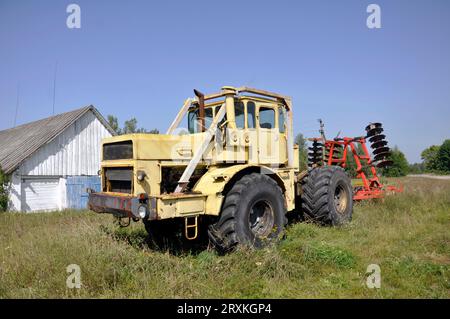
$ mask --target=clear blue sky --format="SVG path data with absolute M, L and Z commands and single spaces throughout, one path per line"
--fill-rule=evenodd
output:
M 20 101 L 17 120 L 19 124 L 50 116 L 52 112 L 54 65 L 58 61 L 56 100 L 56 114 L 93 103 L 103 115 L 114 114 L 122 121 L 135 116 L 142 127 L 165 131 L 185 98 L 193 95 L 193 87 L 205 92 L 218 91 L 222 85 L 246 85 L 279 92 L 293 97 L 295 131 L 310 136 L 316 135 L 316 119 L 323 118 L 329 136 L 334 136 L 340 129 L 344 135 L 362 135 L 367 124 L 375 120 L 383 123 L 391 146 L 398 145 L 412 163 L 420 160 L 420 152 L 429 145 L 441 143 L 450 133 L 450 1 L 376 1 L 262 1 L 83 1 L 12 1 L 0 0 L 0 130 L 13 126 L 16 102 L 17 83 L 20 83 Z M 81 29 L 68 29 L 66 25 L 66 6 L 73 2 L 81 6 Z M 381 6 L 381 29 L 368 29 L 366 25 L 366 6 L 375 2 Z

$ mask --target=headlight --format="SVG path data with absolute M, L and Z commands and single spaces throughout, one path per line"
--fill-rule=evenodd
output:
M 138 171 L 137 173 L 137 177 L 138 181 L 142 182 L 145 178 L 146 174 L 144 171 Z
M 147 208 L 145 206 L 141 205 L 140 207 L 139 205 L 138 212 L 139 216 L 143 219 L 146 218 L 147 214 Z

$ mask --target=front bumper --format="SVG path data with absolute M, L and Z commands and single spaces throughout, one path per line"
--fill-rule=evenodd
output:
M 133 196 L 121 195 L 114 195 L 106 193 L 101 193 L 91 192 L 89 194 L 88 205 L 88 209 L 98 213 L 107 213 L 112 214 L 118 217 L 129 217 L 135 219 L 142 219 L 138 212 L 139 206 L 144 206 L 147 213 L 145 219 L 152 220 L 157 219 L 156 198 L 149 197 L 143 200 Z

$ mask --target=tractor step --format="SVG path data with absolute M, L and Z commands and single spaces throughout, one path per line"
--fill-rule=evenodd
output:
M 185 217 L 185 238 L 189 240 L 195 240 L 198 236 L 198 216 L 191 216 L 189 217 Z M 192 233 L 193 231 L 193 235 Z

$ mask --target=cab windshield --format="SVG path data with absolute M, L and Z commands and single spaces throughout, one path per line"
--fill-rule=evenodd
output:
M 198 108 L 188 112 L 188 127 L 189 133 L 197 133 L 201 132 L 201 124 L 199 120 L 199 110 Z M 211 124 L 213 120 L 213 107 L 208 107 L 210 108 L 205 108 L 205 129 L 208 129 Z

